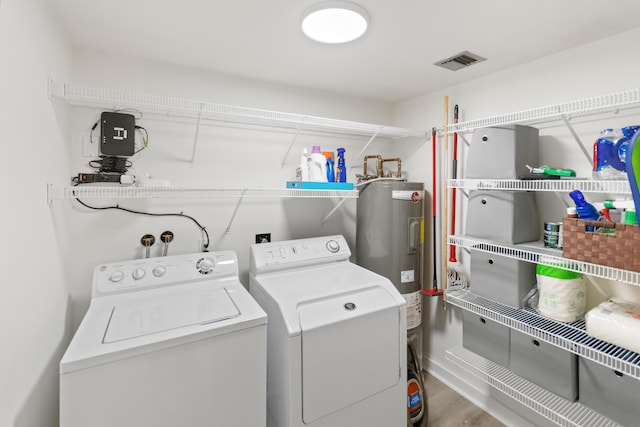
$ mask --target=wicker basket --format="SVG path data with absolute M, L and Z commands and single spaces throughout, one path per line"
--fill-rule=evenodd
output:
M 590 221 L 571 218 L 564 218 L 563 223 L 563 257 L 611 267 L 640 272 L 640 230 L 638 225 L 613 223 L 598 221 Z M 599 228 L 613 229 L 616 233 L 590 232 L 586 231 L 586 226 L 593 226 Z

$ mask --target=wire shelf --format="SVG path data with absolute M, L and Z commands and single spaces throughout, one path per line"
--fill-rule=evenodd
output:
M 74 84 L 63 84 L 50 82 L 50 96 L 61 98 L 73 105 L 107 109 L 116 109 L 134 108 L 144 113 L 159 114 L 169 116 L 211 120 L 229 123 L 237 123 L 282 128 L 364 136 L 375 136 L 385 138 L 426 137 L 426 131 L 387 126 L 319 117 L 212 103 L 202 101 L 145 93 L 94 87 Z
M 184 187 L 161 187 L 157 188 L 145 187 L 99 186 L 88 185 L 60 187 L 49 184 L 48 189 L 49 202 L 59 199 L 71 199 L 75 198 L 92 199 L 210 199 L 237 198 L 358 198 L 359 192 L 355 190 L 315 190 L 293 189 L 245 188 L 206 188 Z
M 557 249 L 545 248 L 541 241 L 521 244 L 510 244 L 490 241 L 462 235 L 448 236 L 448 243 L 460 247 L 482 251 L 524 261 L 552 266 L 601 278 L 613 280 L 633 285 L 640 286 L 640 273 L 571 259 L 562 257 L 562 250 Z
M 575 427 L 621 427 L 619 424 L 605 417 L 579 402 L 571 402 L 547 390 L 516 375 L 506 368 L 488 360 L 472 352 L 461 347 L 457 347 L 446 351 L 446 358 L 450 361 L 501 392 L 560 426 Z
M 580 179 L 553 179 L 531 180 L 503 179 L 450 179 L 446 181 L 449 188 L 458 188 L 470 190 L 498 190 L 521 191 L 564 192 L 570 192 L 574 190 L 579 190 L 584 193 L 600 193 L 623 194 L 631 194 L 628 180 L 602 180 Z
M 586 116 L 624 109 L 633 108 L 640 106 L 640 89 L 634 89 L 615 93 L 537 108 L 501 115 L 451 124 L 447 127 L 446 132 L 450 134 L 456 132 L 471 131 L 479 128 L 512 124 L 525 124 L 530 125 L 558 121 L 564 118 Z
M 475 313 L 559 347 L 640 380 L 640 354 L 597 339 L 587 335 L 584 320 L 565 323 L 556 321 L 543 317 L 530 308 L 518 309 L 501 304 L 476 295 L 466 290 L 453 290 L 447 292 L 447 302 L 453 305 Z

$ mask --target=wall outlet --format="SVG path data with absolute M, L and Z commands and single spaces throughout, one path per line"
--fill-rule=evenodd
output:
M 89 134 L 83 136 L 83 157 L 99 157 L 99 150 L 97 140 L 93 142 Z
M 263 233 L 261 234 L 256 234 L 255 237 L 255 243 L 259 244 L 260 243 L 267 243 L 271 242 L 271 233 Z

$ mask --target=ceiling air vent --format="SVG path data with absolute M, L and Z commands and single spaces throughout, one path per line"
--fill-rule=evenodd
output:
M 436 62 L 434 65 L 440 66 L 447 69 L 454 71 L 461 69 L 482 61 L 486 60 L 486 58 L 481 57 L 478 55 L 465 51 L 446 59 Z

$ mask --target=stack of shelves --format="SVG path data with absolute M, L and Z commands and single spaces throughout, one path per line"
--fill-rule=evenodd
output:
M 634 378 L 640 380 L 640 354 L 602 341 L 587 335 L 584 320 L 568 323 L 557 322 L 541 316 L 531 309 L 515 309 L 478 296 L 466 290 L 455 290 L 447 292 L 448 303 L 524 333 Z M 463 348 L 455 348 L 447 352 L 448 359 L 509 396 L 559 425 L 568 426 L 613 426 L 617 424 L 577 402 L 569 402 L 519 377 L 503 367 L 487 360 Z M 447 133 L 471 131 L 486 127 L 516 124 L 533 125 L 561 120 L 569 127 L 574 138 L 578 139 L 569 122 L 571 118 L 613 112 L 623 109 L 640 107 L 640 89 L 607 95 L 492 117 L 453 124 L 446 129 Z M 605 279 L 615 280 L 629 285 L 640 286 L 640 273 L 563 258 L 561 250 L 544 248 L 542 242 L 519 244 L 508 244 L 461 235 L 446 236 L 448 244 L 534 263 L 558 267 Z M 448 187 L 470 190 L 569 192 L 577 189 L 585 193 L 597 193 L 631 195 L 628 181 L 600 181 L 572 178 L 555 180 L 475 179 L 452 179 L 447 181 Z

